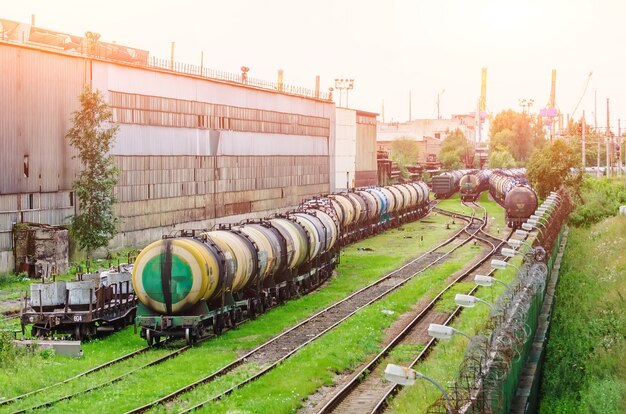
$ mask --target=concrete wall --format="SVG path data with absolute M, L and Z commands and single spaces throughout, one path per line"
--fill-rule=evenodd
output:
M 335 185 L 334 190 L 339 191 L 354 187 L 355 183 L 356 157 L 357 150 L 356 146 L 357 138 L 356 110 L 344 108 L 337 108 L 336 113 L 336 128 L 335 132 L 336 138 L 336 151 L 334 159 L 335 169 Z

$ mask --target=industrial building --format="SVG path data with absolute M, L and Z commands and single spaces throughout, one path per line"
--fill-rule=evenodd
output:
M 346 187 L 346 179 L 352 185 L 376 184 L 376 114 L 344 109 L 337 110 L 327 93 L 311 90 L 282 84 L 249 78 L 245 71 L 240 74 L 218 72 L 207 68 L 151 58 L 147 51 L 99 41 L 93 34 L 82 37 L 40 28 L 29 24 L 0 20 L 0 53 L 2 121 L 0 125 L 0 156 L 3 173 L 0 177 L 0 271 L 14 270 L 12 227 L 15 223 L 32 222 L 56 225 L 67 223 L 67 217 L 78 211 L 71 185 L 80 167 L 66 138 L 72 112 L 79 109 L 79 96 L 86 84 L 101 91 L 113 112 L 113 121 L 120 126 L 113 152 L 120 173 L 120 180 L 114 191 L 119 201 L 115 210 L 122 221 L 118 233 L 109 248 L 144 244 L 180 228 L 210 228 L 216 223 L 263 215 L 297 205 L 304 198 Z M 335 130 L 341 130 L 342 145 L 337 145 Z M 341 118 L 342 126 L 336 126 L 336 118 Z
M 385 151 L 389 153 L 393 142 L 399 139 L 406 138 L 417 141 L 418 145 L 418 158 L 415 162 L 421 164 L 438 163 L 441 145 L 450 133 L 457 129 L 461 131 L 471 143 L 477 139 L 476 135 L 475 120 L 471 115 L 453 115 L 451 119 L 419 119 L 410 121 L 403 123 L 378 123 L 376 135 L 377 139 L 377 149 L 381 151 Z

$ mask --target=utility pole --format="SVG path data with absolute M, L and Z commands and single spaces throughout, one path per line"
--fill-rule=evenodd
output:
M 438 92 L 437 99 L 437 119 L 441 119 L 440 112 L 440 97 L 445 93 L 445 89 L 443 89 L 439 94 Z
M 606 147 L 606 155 L 607 173 L 607 177 L 611 177 L 612 161 L 611 153 L 610 148 L 611 144 L 610 131 L 610 123 L 609 102 L 609 98 L 607 98 L 607 107 L 606 134 L 606 141 L 605 139 Z
M 585 112 L 583 109 L 582 116 L 582 161 L 583 173 L 584 173 L 586 166 L 586 125 L 585 116 Z
M 411 100 L 411 92 L 409 89 L 409 122 L 411 121 L 412 117 Z
M 596 177 L 599 178 L 600 176 L 600 137 L 598 133 L 597 126 L 597 90 L 594 90 L 594 129 L 597 141 L 597 164 Z
M 617 168 L 618 166 L 617 175 L 621 177 L 622 173 L 622 158 L 620 153 L 618 153 L 616 157 L 616 158 L 618 158 Z M 616 143 L 620 143 L 620 152 L 622 151 L 621 132 L 621 126 L 620 119 L 618 119 L 618 131 Z

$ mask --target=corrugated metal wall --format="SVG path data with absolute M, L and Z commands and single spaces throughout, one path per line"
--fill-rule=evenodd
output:
M 115 191 L 119 201 L 116 210 L 122 220 L 121 231 L 128 232 L 149 228 L 162 227 L 189 221 L 199 221 L 220 217 L 288 207 L 298 204 L 304 198 L 329 191 L 329 169 L 327 156 L 165 156 L 116 156 L 116 162 L 121 171 L 120 181 Z
M 0 194 L 46 192 L 69 189 L 78 165 L 76 161 L 71 159 L 71 149 L 64 136 L 70 125 L 70 113 L 78 108 L 78 96 L 81 92 L 85 73 L 85 63 L 82 59 L 65 57 L 49 53 L 0 44 L 0 104 L 3 122 L 0 122 L 0 155 L 2 170 L 0 177 Z M 25 156 L 28 164 L 28 178 L 24 172 Z
M 304 198 L 330 191 L 333 167 L 329 160 L 334 150 L 334 104 L 226 85 L 99 62 L 94 62 L 93 85 L 107 93 L 110 84 L 115 90 L 133 93 L 150 92 L 165 96 L 326 117 L 330 125 L 328 137 L 185 128 L 172 128 L 123 124 L 113 153 L 121 172 L 119 185 L 114 189 L 120 203 L 115 208 L 121 219 L 121 243 L 145 244 L 181 223 L 204 225 L 216 217 L 247 214 L 289 207 L 297 204 Z M 0 106 L 3 120 L 0 124 L 0 158 L 2 169 L 0 176 L 0 271 L 12 270 L 12 224 L 24 221 L 64 225 L 68 216 L 75 212 L 71 184 L 79 167 L 65 138 L 70 125 L 70 114 L 79 107 L 78 97 L 90 72 L 89 63 L 79 58 L 0 43 Z M 28 157 L 28 178 L 24 174 L 24 156 Z

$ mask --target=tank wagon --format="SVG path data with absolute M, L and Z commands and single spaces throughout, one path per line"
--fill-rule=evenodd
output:
M 483 191 L 487 190 L 489 185 L 489 178 L 491 174 L 491 170 L 487 169 L 475 171 L 466 174 L 460 179 L 459 186 L 459 192 L 462 201 L 475 201 Z
M 244 319 L 252 319 L 265 310 L 294 296 L 308 292 L 317 287 L 330 276 L 339 259 L 339 247 L 388 228 L 422 216 L 428 211 L 429 189 L 423 182 L 383 187 L 372 187 L 305 200 L 297 209 L 286 214 L 276 215 L 259 220 L 249 220 L 236 224 L 222 225 L 211 231 L 183 231 L 172 237 L 166 236 L 143 249 L 136 260 L 131 279 L 139 301 L 135 326 L 140 329 L 140 334 L 151 346 L 166 337 L 181 337 L 191 344 L 211 330 L 219 335 L 224 328 L 234 326 Z
M 57 333 L 68 334 L 78 340 L 102 333 L 111 332 L 133 323 L 137 304 L 137 299 L 133 291 L 131 280 L 132 265 L 120 265 L 114 269 L 96 273 L 78 275 L 75 281 L 57 281 L 45 283 L 31 283 L 30 296 L 23 301 L 21 313 L 22 332 L 24 333 L 27 325 L 32 324 L 31 334 L 36 337 L 48 336 Z
M 473 170 L 454 170 L 452 171 L 448 171 L 433 177 L 431 181 L 431 188 L 437 199 L 444 199 L 449 197 L 459 191 L 459 184 L 462 177 Z
M 531 216 L 537 207 L 538 201 L 536 193 L 528 183 L 526 178 L 524 169 L 514 169 L 510 170 L 495 170 L 491 175 L 489 181 L 489 190 L 491 195 L 505 210 L 505 218 L 508 226 L 512 228 L 517 228 Z

